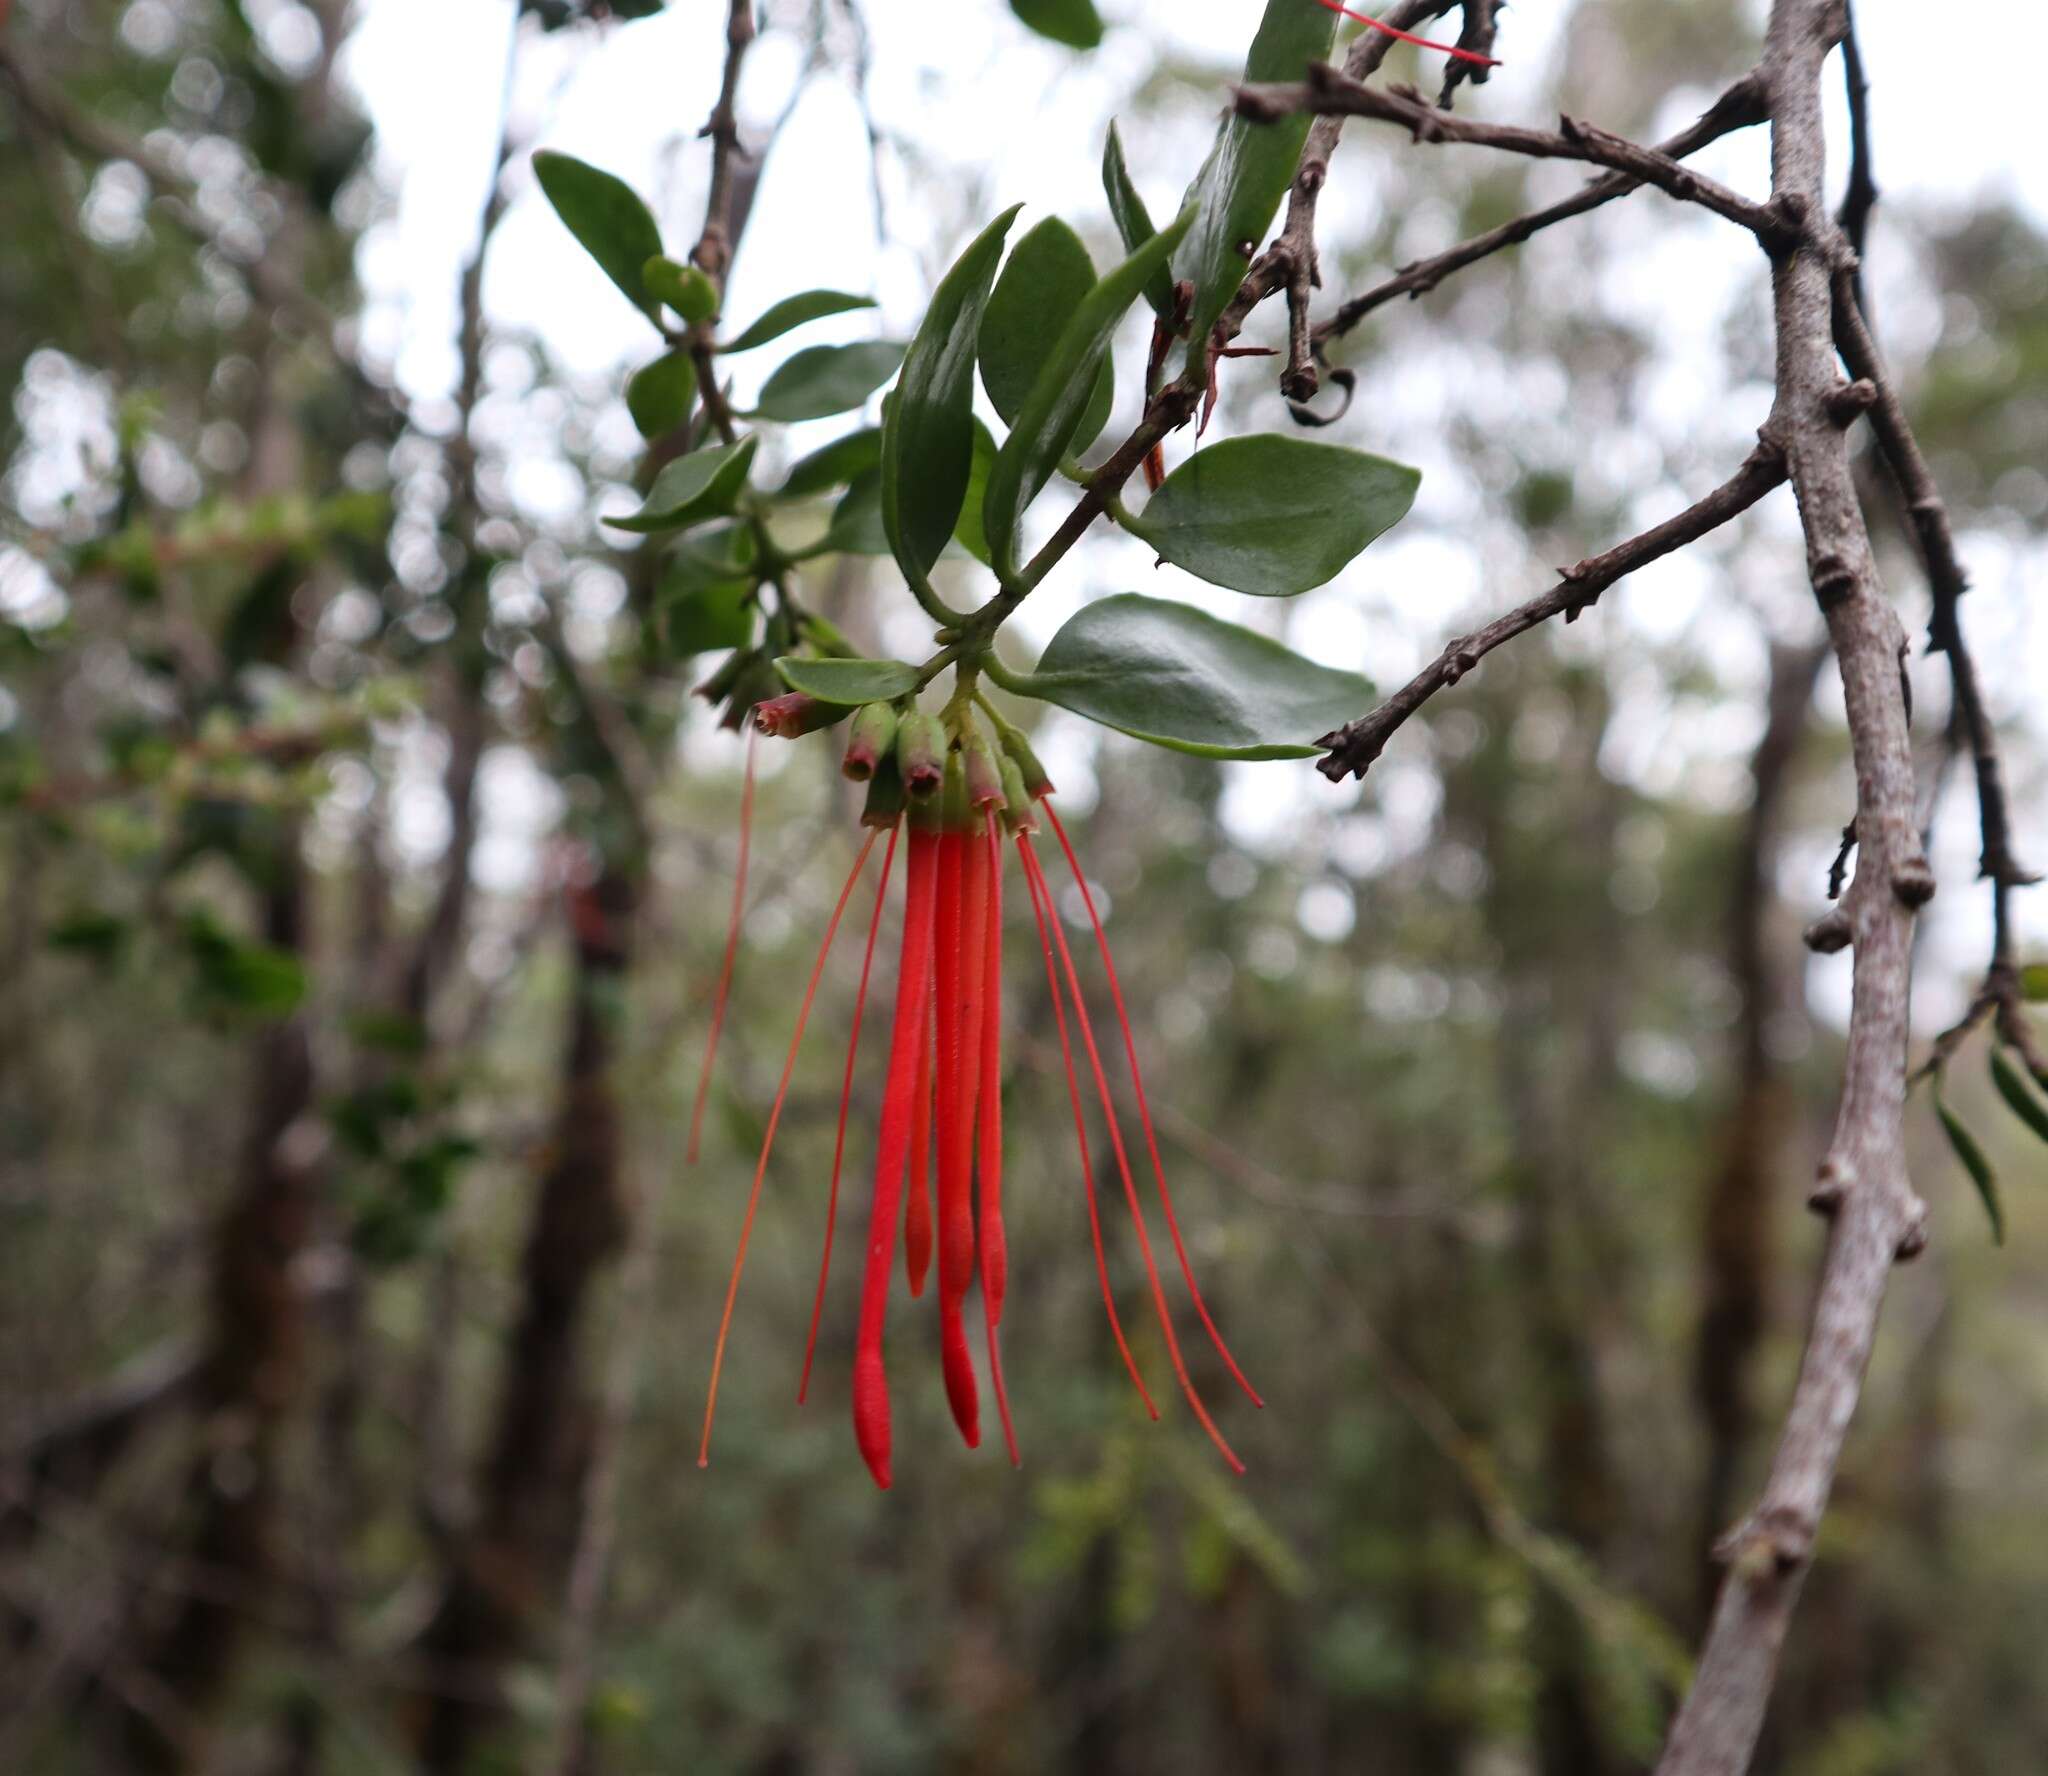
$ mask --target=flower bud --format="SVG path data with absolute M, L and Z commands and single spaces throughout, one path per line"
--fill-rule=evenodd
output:
M 1025 788 L 1022 774 L 1013 758 L 1005 754 L 1000 761 L 1000 772 L 1005 796 L 1004 825 L 1010 833 L 1031 833 L 1038 831 L 1038 824 L 1031 810 L 1031 802 Z
M 847 714 L 846 706 L 826 703 L 803 692 L 788 692 L 760 701 L 754 708 L 753 714 L 757 730 L 765 735 L 793 739 L 833 724 Z
M 913 799 L 929 797 L 939 789 L 944 777 L 948 743 L 943 728 L 937 717 L 914 711 L 900 718 L 896 735 L 896 762 L 906 790 Z
M 894 709 L 887 703 L 878 702 L 862 705 L 855 715 L 842 764 L 843 775 L 854 781 L 868 781 L 874 778 L 881 762 L 892 758 L 898 724 Z
M 973 825 L 968 798 L 966 767 L 962 754 L 956 750 L 947 752 L 943 773 L 942 816 L 944 829 L 950 832 L 965 831 Z
M 885 830 L 893 828 L 905 807 L 906 797 L 901 777 L 891 756 L 884 756 L 877 764 L 869 780 L 861 821 L 864 826 Z
M 1028 799 L 1035 800 L 1052 793 L 1053 785 L 1023 734 L 1013 727 L 1005 727 L 1000 735 L 1005 754 L 1016 764 Z
M 963 748 L 967 798 L 978 812 L 1002 807 L 1006 800 L 1001 771 L 995 752 L 979 732 L 968 734 Z

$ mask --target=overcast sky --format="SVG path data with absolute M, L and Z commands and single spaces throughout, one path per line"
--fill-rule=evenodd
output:
M 1013 201 L 1098 224 L 1101 131 L 1165 51 L 1226 66 L 1239 59 L 1255 7 L 1212 0 L 1157 6 L 1101 0 L 1109 35 L 1094 54 L 1080 57 L 1031 37 L 994 1 L 869 0 L 874 111 L 935 169 L 918 175 L 885 160 L 886 242 L 878 231 L 866 127 L 843 79 L 808 86 L 768 166 L 727 309 L 742 321 L 781 294 L 822 283 L 876 294 L 883 327 L 900 335 L 915 324 L 953 212 L 918 202 L 918 178 L 943 175 L 984 214 Z M 490 171 L 513 7 L 509 0 L 367 0 L 345 64 L 376 124 L 383 176 L 399 198 L 396 216 L 364 241 L 368 345 L 419 403 L 445 396 L 455 381 L 454 295 Z M 700 213 L 703 148 L 691 142 L 716 93 L 723 7 L 712 0 L 677 0 L 658 18 L 605 33 L 565 32 L 521 51 L 511 113 L 522 141 L 571 151 L 620 173 L 654 200 L 675 252 L 687 247 Z M 1865 2 L 1858 21 L 1876 99 L 1876 163 L 1888 203 L 1959 206 L 1997 194 L 2048 222 L 2048 159 L 2031 105 L 1985 102 L 1987 39 L 2021 60 L 2043 48 L 2039 7 L 2008 3 L 1970 10 L 1970 33 L 1929 30 L 1930 9 Z M 1398 451 L 1426 469 L 1418 523 L 1389 537 L 1333 588 L 1295 603 L 1290 638 L 1306 650 L 1389 681 L 1414 669 L 1456 624 L 1501 601 L 1478 543 L 1486 493 L 1410 425 Z M 644 360 L 653 339 L 645 324 L 567 239 L 522 173 L 522 195 L 494 242 L 485 293 L 494 325 L 538 338 L 564 369 L 596 380 Z M 1714 353 L 1733 280 L 1757 277 L 1756 259 L 1707 225 L 1666 229 L 1609 305 L 1652 313 L 1669 361 L 1674 425 L 1694 424 L 1703 399 L 1695 366 Z M 1707 800 L 1740 797 L 1756 700 L 1684 712 L 1649 694 L 1608 765 L 1657 789 L 1682 779 Z M 1998 697 L 2017 710 L 2048 677 L 2048 625 L 2032 615 L 2045 579 L 2040 553 L 1982 533 L 1964 539 L 1981 596 L 1966 613 Z M 1762 640 L 1754 623 L 1701 619 L 1714 590 L 1707 566 L 1682 556 L 1625 584 L 1601 606 L 1600 621 L 1700 644 L 1733 684 L 1761 672 Z M 1541 108 L 1562 8 L 1527 0 L 1507 16 L 1504 67 L 1460 107 L 1493 119 L 1547 121 Z M 1961 891 L 1975 861 L 1969 822 L 1950 814 L 1936 856 L 1945 884 L 1929 943 L 1957 980 L 1982 961 L 1984 896 Z M 1305 766 L 1234 767 L 1229 811 L 1250 843 L 1332 794 Z M 1106 538 L 1032 600 L 1018 626 L 1038 641 L 1088 592 L 1110 590 L 1126 571 L 1164 590 L 1143 553 Z M 1378 366 L 1388 412 L 1424 412 L 1530 393 Z M 771 35 L 750 60 L 741 109 L 758 122 L 780 107 L 797 71 L 794 46 Z M 1701 157 L 1704 168 L 1754 194 L 1768 190 L 1763 132 L 1744 132 Z M 1374 197 L 1354 146 L 1322 207 L 1328 229 L 1369 213 Z M 538 510 L 577 491 L 537 443 L 513 485 Z M 1898 302 L 1881 310 L 1891 351 L 1906 358 L 1931 340 L 1941 317 Z M 1178 142 L 1132 145 L 1156 215 L 1178 195 L 1150 170 L 1193 164 Z M 1379 799 L 1426 819 L 1428 795 L 1389 756 Z M 1243 602 L 1173 575 L 1174 591 L 1244 620 Z M 1922 1016 L 1946 1017 L 1959 989 L 1934 969 Z M 2024 930 L 2048 944 L 2048 895 L 2025 896 Z M 873 332 L 873 316 L 824 322 L 805 342 Z M 1660 127 L 1686 122 L 1713 94 L 1677 92 Z M 1818 1002 L 1840 1009 L 1847 964 L 1816 977 Z M 2030 855 L 2048 854 L 2048 829 L 2021 797 Z M 1721 427 L 1734 449 L 1762 415 L 1737 408 Z M 1788 595 L 1804 596 L 1787 505 Z M 1393 595 L 1395 582 L 1433 588 L 1426 612 Z M 1392 132 L 1353 132 L 1389 154 L 1403 151 Z M 1845 140 L 1838 87 L 1829 84 L 1833 141 Z M 742 396 L 773 360 L 740 369 Z M 1674 506 L 1699 487 L 1646 491 Z M 1872 276 L 1885 289 L 1882 235 Z

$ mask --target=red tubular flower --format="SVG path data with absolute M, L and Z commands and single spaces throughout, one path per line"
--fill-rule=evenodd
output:
M 911 1294 L 920 1295 L 936 1256 L 942 1371 L 949 1408 L 969 1448 L 979 1446 L 979 1385 L 965 1330 L 965 1300 L 978 1280 L 989 1376 L 1010 1460 L 1020 1461 L 999 1339 L 1008 1289 L 1001 1089 L 1004 828 L 1013 834 L 1045 966 L 1074 1126 L 1098 1282 L 1117 1350 L 1148 1413 L 1159 1412 L 1130 1348 L 1112 1290 L 1068 1011 L 1079 1030 L 1162 1336 L 1178 1383 L 1199 1423 L 1233 1470 L 1243 1470 L 1195 1385 L 1178 1339 L 1103 1060 L 1053 893 L 1031 841 L 1038 804 L 1051 819 L 1089 915 L 1118 1020 L 1162 1209 L 1196 1310 L 1223 1360 L 1252 1397 L 1197 1288 L 1167 1186 L 1122 994 L 1091 891 L 1047 798 L 1051 786 L 1019 734 L 1005 728 L 1000 757 L 970 728 L 943 752 L 939 793 L 906 796 L 905 774 L 928 763 L 915 714 L 902 718 L 914 744 L 875 754 L 864 821 L 871 828 L 832 911 L 800 1005 L 748 1196 L 713 1355 L 699 1462 L 705 1465 L 740 1280 L 800 1047 L 834 940 L 881 830 L 890 832 L 863 955 L 841 1090 L 824 1240 L 797 1398 L 808 1394 L 829 1277 L 854 1073 L 871 973 L 897 847 L 907 814 L 907 883 L 887 1075 L 879 1123 L 852 1384 L 855 1439 L 879 1488 L 893 1484 L 891 1401 L 883 1353 L 898 1230 L 902 1231 Z M 743 896 L 746 848 L 743 841 L 733 934 Z
M 880 1131 L 853 1382 L 853 1411 L 857 1442 L 877 1485 L 886 1491 L 892 1481 L 890 1405 L 883 1356 L 883 1336 L 911 1123 L 918 1051 L 926 1039 L 926 1020 L 931 991 L 939 836 L 927 823 L 925 807 L 913 803 L 909 838 L 905 920 L 895 999 L 895 1020 Z

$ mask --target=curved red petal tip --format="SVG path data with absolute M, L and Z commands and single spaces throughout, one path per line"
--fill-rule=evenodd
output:
M 879 1489 L 888 1490 L 892 1484 L 890 1404 L 886 1377 L 879 1351 L 863 1351 L 856 1358 L 853 1386 L 853 1409 L 857 1443 L 864 1461 Z
M 942 1367 L 949 1408 L 967 1448 L 977 1449 L 980 1441 L 978 1388 L 965 1335 L 964 1322 L 958 1306 L 942 1306 Z

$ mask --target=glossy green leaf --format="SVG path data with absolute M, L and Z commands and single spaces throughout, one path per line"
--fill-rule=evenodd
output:
M 988 299 L 981 327 L 978 356 L 983 386 L 1000 417 L 1013 424 L 1066 323 L 1097 282 L 1093 263 L 1078 235 L 1061 218 L 1049 217 L 1030 230 L 1012 251 Z M 1113 365 L 1105 353 L 1098 382 L 1068 447 L 1076 454 L 1092 443 L 1107 419 L 1113 397 Z
M 1102 177 L 1110 210 L 1127 252 L 1134 252 L 1152 238 L 1157 231 L 1127 169 L 1116 124 L 1112 121 L 1107 132 L 1102 165 Z M 1143 289 L 1144 298 L 1162 320 L 1171 320 L 1174 304 L 1172 279 L 1168 268 L 1162 265 L 1147 280 Z
M 1004 240 L 1018 210 L 1014 206 L 993 220 L 964 250 L 940 282 L 905 359 L 903 372 L 885 415 L 881 463 L 883 520 L 896 561 L 914 586 L 920 586 L 954 530 L 968 482 L 973 450 L 972 400 L 977 341 Z
M 534 169 L 541 188 L 565 225 L 622 293 L 658 327 L 658 307 L 645 288 L 642 271 L 649 259 L 660 256 L 662 245 L 657 224 L 649 210 L 632 188 L 614 175 L 567 154 L 544 149 L 533 156 Z
M 757 417 L 789 423 L 829 416 L 858 408 L 895 373 L 904 355 L 904 345 L 890 341 L 868 341 L 850 345 L 812 347 L 796 353 L 768 377 L 753 413 Z
M 1232 113 L 1222 123 L 1214 146 L 1189 192 L 1198 216 L 1171 261 L 1171 279 L 1189 281 L 1194 289 L 1190 353 L 1206 351 L 1208 331 L 1237 290 L 1292 181 L 1312 119 L 1306 114 L 1257 125 Z M 1244 68 L 1243 83 L 1301 80 L 1309 63 L 1329 59 L 1338 16 L 1311 0 L 1268 0 Z
M 644 533 L 679 528 L 731 513 L 759 440 L 750 435 L 734 444 L 701 449 L 673 460 L 662 468 L 638 512 L 601 521 L 615 528 Z
M 820 289 L 805 292 L 777 301 L 739 334 L 717 347 L 724 352 L 746 351 L 766 343 L 797 327 L 830 315 L 875 307 L 873 298 L 832 290 Z
M 1316 738 L 1370 707 L 1374 690 L 1365 678 L 1309 662 L 1275 641 L 1187 606 L 1134 594 L 1121 594 L 1086 605 L 1057 633 L 1022 688 L 1086 717 L 1157 744 L 1204 756 L 1253 759 L 1309 757 L 1317 751 Z
M 997 446 L 987 427 L 978 418 L 973 421 L 973 452 L 967 487 L 954 533 L 954 540 L 985 567 L 991 560 L 982 524 L 982 505 L 989 472 L 997 455 Z
M 1995 1047 L 1990 1052 L 1990 1068 L 1996 1088 L 2014 1113 L 2041 1141 L 2048 1142 L 2048 1109 L 2021 1071 L 2001 1048 Z
M 1420 477 L 1419 470 L 1365 453 L 1276 433 L 1219 441 L 1182 462 L 1126 527 L 1166 560 L 1205 580 L 1237 591 L 1268 596 L 1293 595 L 1323 584 L 1410 509 Z
M 882 434 L 878 428 L 863 428 L 816 450 L 793 465 L 776 496 L 793 499 L 810 497 L 837 487 L 846 486 L 880 464 Z
M 650 296 L 671 308 L 686 321 L 694 324 L 707 320 L 717 311 L 719 296 L 717 288 L 702 270 L 658 254 L 647 259 L 642 266 L 642 285 Z
M 2005 1223 L 1997 1179 L 1981 1147 L 1972 1134 L 1948 1108 L 1942 1098 L 1940 1077 L 1937 1073 L 1933 1087 L 1933 1100 L 1937 1115 L 1953 1151 L 1976 1187 L 1990 1222 L 1994 1244 L 2004 1244 Z
M 707 526 L 677 538 L 666 556 L 658 595 L 663 598 L 680 597 L 719 582 L 747 578 L 756 555 L 757 540 L 752 526 L 740 520 Z
M 913 693 L 918 685 L 916 668 L 902 662 L 885 660 L 801 657 L 785 656 L 774 662 L 785 683 L 824 702 L 845 705 L 891 700 Z
M 626 399 L 630 414 L 643 437 L 653 439 L 667 435 L 687 420 L 696 396 L 697 380 L 693 362 L 687 350 L 677 350 L 660 357 L 637 372 L 627 384 Z
M 892 553 L 882 515 L 882 477 L 878 468 L 857 477 L 836 507 L 824 541 L 826 552 L 881 556 Z
M 983 507 L 984 530 L 993 558 L 1006 574 L 1014 568 L 1017 528 L 1023 514 L 1069 446 L 1095 392 L 1099 360 L 1106 355 L 1114 329 L 1153 271 L 1173 253 L 1190 225 L 1191 211 L 1186 213 L 1097 282 L 1070 315 L 1045 360 L 990 471 Z
M 1091 0 L 1011 0 L 1012 12 L 1031 30 L 1053 41 L 1078 50 L 1089 50 L 1098 46 L 1103 36 L 1103 24 Z

